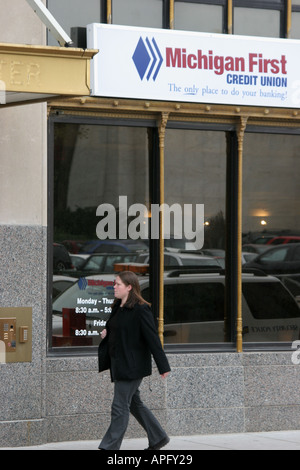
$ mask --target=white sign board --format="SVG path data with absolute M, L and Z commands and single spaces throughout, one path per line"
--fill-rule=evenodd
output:
M 96 96 L 201 103 L 293 108 L 300 108 L 300 41 L 295 40 L 260 38 L 243 36 L 210 34 L 96 24 L 90 24 L 88 28 L 88 48 L 100 49 L 92 62 L 92 95 Z

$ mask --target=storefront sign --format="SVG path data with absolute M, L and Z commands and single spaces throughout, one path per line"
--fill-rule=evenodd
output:
M 201 103 L 273 107 L 296 108 L 300 106 L 300 67 L 299 58 L 300 42 L 295 40 L 260 38 L 243 36 L 210 34 L 96 24 L 88 25 L 88 47 L 100 50 L 92 62 L 92 95 L 96 96 Z

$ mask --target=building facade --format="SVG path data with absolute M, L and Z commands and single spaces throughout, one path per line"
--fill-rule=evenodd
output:
M 0 250 L 3 269 L 0 275 L 0 343 L 0 397 L 0 446 L 16 446 L 68 440 L 100 439 L 109 421 L 112 390 L 109 374 L 98 375 L 96 354 L 100 331 L 109 317 L 115 264 L 148 264 L 149 270 L 141 279 L 142 294 L 151 301 L 158 328 L 172 367 L 172 373 L 164 383 L 156 373 L 143 383 L 144 397 L 172 435 L 299 429 L 300 420 L 298 339 L 300 330 L 299 291 L 300 259 L 296 243 L 300 237 L 298 166 L 300 153 L 300 131 L 299 108 L 282 106 L 285 90 L 273 84 L 265 91 L 276 97 L 278 105 L 261 106 L 175 101 L 84 95 L 47 98 L 47 102 L 1 107 L 0 186 Z M 276 40 L 300 40 L 300 2 L 295 0 L 104 0 L 71 1 L 48 0 L 47 6 L 79 48 L 86 48 L 86 29 L 88 24 L 98 23 L 156 29 L 267 38 L 276 50 Z M 24 0 L 0 1 L 2 9 L 0 43 L 58 46 Z M 153 224 L 152 204 L 163 204 L 183 214 L 183 220 L 172 215 L 168 233 L 163 233 L 161 223 L 158 238 L 146 236 L 133 240 L 124 235 L 138 214 L 127 210 L 137 204 L 146 208 L 148 214 L 142 220 Z M 204 245 L 199 251 L 184 226 L 189 221 L 190 232 L 195 233 L 197 205 L 204 205 Z M 115 210 L 114 240 L 100 240 L 97 236 L 101 227 L 108 230 L 104 217 L 109 208 Z M 143 436 L 141 428 L 132 419 L 127 436 Z M 242 269 L 242 265 L 255 255 L 263 257 Z M 20 81 L 18 64 L 14 63 L 14 81 Z M 131 226 L 142 233 L 141 222 Z M 106 213 L 98 209 L 105 204 Z

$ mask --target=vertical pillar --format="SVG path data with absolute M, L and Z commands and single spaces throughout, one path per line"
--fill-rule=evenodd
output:
M 286 9 L 287 9 L 286 16 L 286 38 L 290 38 L 291 37 L 292 21 L 292 0 L 287 0 Z
M 233 0 L 228 0 L 227 7 L 227 33 L 229 34 L 233 34 Z
M 159 124 L 159 142 L 160 164 L 160 226 L 159 230 L 160 242 L 160 252 L 159 275 L 159 313 L 158 328 L 158 332 L 162 345 L 164 344 L 163 334 L 164 332 L 164 211 L 163 206 L 165 197 L 164 194 L 164 160 L 165 138 L 165 134 L 169 113 L 162 113 Z
M 174 0 L 170 0 L 170 10 L 169 25 L 170 29 L 174 30 L 174 25 L 175 9 Z
M 237 203 L 238 199 L 237 195 L 238 183 L 238 151 L 237 132 L 226 132 L 227 154 L 226 183 L 226 259 L 225 268 L 226 272 L 225 295 L 224 335 L 224 342 L 232 342 L 236 335 L 237 301 L 236 295 L 238 283 L 237 280 L 237 267 L 236 254 L 238 249 L 237 240 Z
M 238 233 L 237 240 L 238 244 L 237 249 L 237 283 L 238 287 L 237 290 L 237 352 L 243 352 L 243 340 L 242 333 L 243 335 L 242 312 L 242 210 L 243 196 L 242 192 L 243 184 L 243 158 L 244 136 L 247 123 L 248 117 L 241 116 L 237 131 L 238 147 L 238 212 L 237 216 L 238 224 Z
M 107 0 L 107 24 L 112 24 L 112 0 Z

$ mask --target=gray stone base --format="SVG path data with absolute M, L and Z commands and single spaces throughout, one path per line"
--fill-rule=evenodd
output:
M 143 381 L 141 391 L 145 402 L 155 413 L 170 435 L 212 434 L 269 431 L 300 429 L 300 401 L 298 392 L 300 384 L 300 368 L 291 363 L 291 353 L 245 353 L 243 354 L 209 354 L 169 355 L 172 371 L 166 382 L 162 381 L 157 373 Z M 99 375 L 96 370 L 97 363 L 95 358 L 83 359 L 47 359 L 47 405 L 48 439 L 53 442 L 58 441 L 87 439 L 92 440 L 101 438 L 106 430 L 110 420 L 110 408 L 113 392 L 113 386 L 107 373 Z M 132 418 L 127 433 L 127 437 L 144 437 L 145 433 Z
M 172 372 L 166 381 L 162 380 L 156 371 L 151 378 L 144 379 L 141 389 L 143 400 L 154 412 L 169 434 L 174 436 L 181 435 L 278 431 L 300 429 L 300 402 L 299 395 L 300 379 L 299 366 L 292 365 L 290 353 L 258 353 L 226 354 L 213 354 L 169 355 Z M 25 415 L 20 419 L 0 422 L 0 447 L 17 446 L 74 440 L 100 440 L 109 425 L 113 387 L 108 373 L 98 374 L 96 358 L 76 358 L 65 359 L 46 358 L 44 408 L 39 419 L 33 419 L 27 411 L 28 420 Z M 127 438 L 145 437 L 145 433 L 132 417 L 126 436 Z M 7 403 L 13 416 L 13 402 L 9 403 L 9 398 Z

